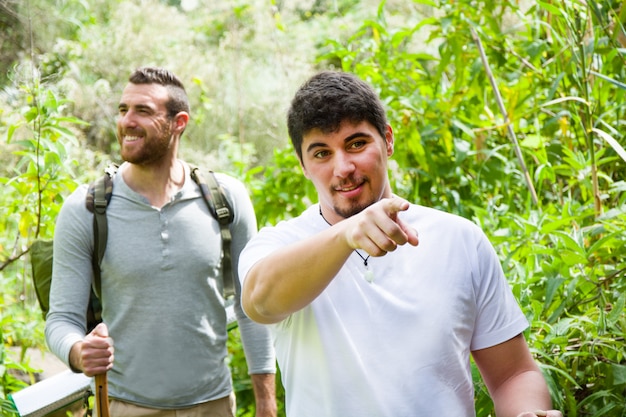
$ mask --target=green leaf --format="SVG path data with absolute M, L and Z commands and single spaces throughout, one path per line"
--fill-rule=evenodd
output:
M 592 128 L 592 131 L 595 133 L 608 143 L 623 160 L 626 163 L 626 151 L 612 136 L 601 130 L 596 128 Z
M 626 365 L 618 364 L 611 364 L 612 371 L 613 375 L 613 385 L 621 385 L 626 384 Z
M 544 144 L 544 141 L 541 135 L 535 134 L 528 134 L 519 144 L 523 147 L 531 149 L 536 149 L 543 148 Z

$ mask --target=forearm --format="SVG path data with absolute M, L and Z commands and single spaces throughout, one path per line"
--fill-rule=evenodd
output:
M 83 372 L 83 368 L 82 366 L 80 353 L 82 344 L 83 342 L 81 341 L 74 344 L 70 350 L 68 362 L 70 367 L 73 372 Z
M 256 417 L 275 417 L 277 414 L 277 410 L 275 388 L 275 374 L 251 374 L 251 378 L 252 382 L 255 399 L 256 413 Z
M 533 412 L 536 410 L 550 410 L 552 406 L 549 392 L 542 374 L 538 369 L 535 371 L 527 371 L 519 374 L 507 381 L 491 394 L 496 410 L 497 417 L 516 417 L 524 412 Z
M 333 227 L 312 237 L 278 250 L 255 264 L 249 272 L 244 283 L 242 300 L 245 312 L 254 320 L 261 323 L 274 323 L 282 320 L 290 314 L 303 308 L 315 299 L 327 286 L 340 269 L 352 251 L 343 238 L 339 227 Z
M 52 352 L 69 367 L 72 368 L 70 352 L 75 344 L 82 341 L 85 331 L 65 321 L 61 314 L 55 313 L 51 318 L 50 314 L 45 324 L 45 332 L 46 342 L 51 352 Z M 80 370 L 75 369 L 75 372 Z

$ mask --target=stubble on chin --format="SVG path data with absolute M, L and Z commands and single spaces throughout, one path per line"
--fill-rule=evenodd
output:
M 333 209 L 336 214 L 344 219 L 349 218 L 361 212 L 374 203 L 370 202 L 365 204 L 359 203 L 355 201 L 351 201 L 348 205 L 344 207 L 340 207 L 336 205 L 333 205 Z

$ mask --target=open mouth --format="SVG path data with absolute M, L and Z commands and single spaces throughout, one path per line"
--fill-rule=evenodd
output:
M 354 190 L 360 187 L 360 183 L 359 185 L 356 185 L 348 187 L 342 187 L 338 189 L 336 189 L 336 191 L 341 192 L 349 192 Z
M 141 139 L 143 137 L 139 136 L 124 136 L 124 141 L 127 142 L 133 142 Z
M 340 186 L 334 188 L 335 193 L 340 195 L 345 198 L 352 199 L 358 198 L 362 194 L 364 182 L 357 182 L 359 183 L 343 184 Z

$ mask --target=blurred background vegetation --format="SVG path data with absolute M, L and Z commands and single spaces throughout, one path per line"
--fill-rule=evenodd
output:
M 397 142 L 390 170 L 395 192 L 415 202 L 462 215 L 482 226 L 496 247 L 514 292 L 532 325 L 526 335 L 548 381 L 555 404 L 567 416 L 626 416 L 626 181 L 626 103 L 626 7 L 623 2 L 466 0 L 248 0 L 215 2 L 210 0 L 0 0 L 0 231 L 0 317 L 3 343 L 0 349 L 0 402 L 4 414 L 11 415 L 5 396 L 27 384 L 14 376 L 18 370 L 35 380 L 25 352 L 28 347 L 46 350 L 41 316 L 32 287 L 27 253 L 34 238 L 52 238 L 55 218 L 64 198 L 80 183 L 94 179 L 109 161 L 118 161 L 115 130 L 117 100 L 131 70 L 143 65 L 165 66 L 179 75 L 187 86 L 192 106 L 192 122 L 183 139 L 182 158 L 201 166 L 230 173 L 248 184 L 260 226 L 296 215 L 317 198 L 311 185 L 304 179 L 288 142 L 284 119 L 289 100 L 300 83 L 319 69 L 333 68 L 353 72 L 374 85 L 384 99 Z M 255 415 L 249 383 L 236 329 L 231 333 L 230 348 L 240 416 Z M 478 417 L 493 416 L 493 406 L 476 374 L 476 408 Z M 8 354 L 9 347 L 22 353 L 16 357 Z

